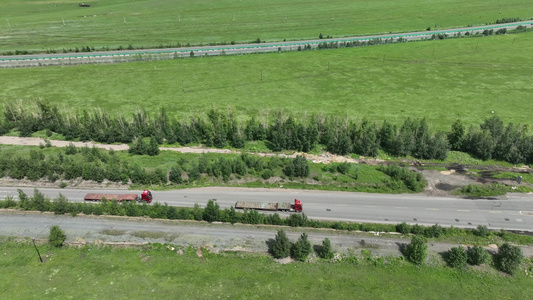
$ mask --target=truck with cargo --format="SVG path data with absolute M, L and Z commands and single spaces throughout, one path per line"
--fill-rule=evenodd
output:
M 109 194 L 91 193 L 87 194 L 84 198 L 85 201 L 100 201 L 104 198 L 109 201 L 114 199 L 119 202 L 128 201 L 135 201 L 140 202 L 144 201 L 147 203 L 151 203 L 153 197 L 151 191 L 145 189 L 140 195 L 136 194 Z
M 274 211 L 297 212 L 302 212 L 303 208 L 301 202 L 301 200 L 295 199 L 294 204 L 287 202 L 256 202 L 240 201 L 236 202 L 235 207 L 237 209 L 241 209 Z

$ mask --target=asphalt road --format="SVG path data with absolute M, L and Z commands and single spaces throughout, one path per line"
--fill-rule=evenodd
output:
M 279 202 L 293 202 L 295 198 L 302 200 L 304 212 L 309 218 L 357 222 L 390 223 L 394 224 L 404 222 L 411 224 L 430 225 L 437 223 L 443 226 L 453 226 L 463 228 L 474 228 L 481 224 L 493 229 L 501 229 L 516 230 L 533 232 L 533 195 L 525 194 L 513 194 L 495 199 L 470 199 L 438 197 L 433 197 L 421 195 L 403 194 L 398 195 L 338 192 L 290 190 L 280 189 L 211 188 L 200 188 L 169 191 L 153 191 L 154 202 L 165 203 L 174 206 L 192 207 L 197 203 L 204 207 L 208 199 L 215 199 L 222 209 L 231 207 L 238 201 Z M 47 196 L 52 198 L 56 197 L 61 193 L 72 201 L 82 201 L 86 193 L 95 192 L 94 190 L 68 189 L 39 189 Z M 0 199 L 4 199 L 8 195 L 12 195 L 18 199 L 17 188 L 9 187 L 0 187 Z M 109 190 L 98 190 L 102 193 L 141 193 L 141 191 Z M 33 188 L 22 188 L 29 195 L 33 195 Z M 283 216 L 290 213 L 279 213 Z
M 260 52 L 272 52 L 282 50 L 286 51 L 295 50 L 300 46 L 310 45 L 314 49 L 321 43 L 357 41 L 366 41 L 376 39 L 388 39 L 397 40 L 401 38 L 405 40 L 418 40 L 430 38 L 434 34 L 442 34 L 452 36 L 457 33 L 465 34 L 465 32 L 474 33 L 481 32 L 486 29 L 491 29 L 495 31 L 501 28 L 514 29 L 520 25 L 527 27 L 533 27 L 533 21 L 523 21 L 519 22 L 450 29 L 402 33 L 394 33 L 378 35 L 361 36 L 327 39 L 320 39 L 296 41 L 263 43 L 257 44 L 224 45 L 216 46 L 204 46 L 173 48 L 132 50 L 114 51 L 99 51 L 84 53 L 69 53 L 39 54 L 8 56 L 0 56 L 0 67 L 23 67 L 72 64 L 103 63 L 113 63 L 125 61 L 131 61 L 133 56 L 139 59 L 170 59 L 176 57 L 189 57 L 191 50 L 196 56 L 203 55 L 242 54 Z

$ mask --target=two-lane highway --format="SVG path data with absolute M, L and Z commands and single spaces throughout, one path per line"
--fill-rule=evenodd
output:
M 479 225 L 484 225 L 492 229 L 499 229 L 520 230 L 533 232 L 533 195 L 523 194 L 512 194 L 496 199 L 466 199 L 450 197 L 434 197 L 417 194 L 379 194 L 359 193 L 270 189 L 220 188 L 209 188 L 189 189 L 169 191 L 153 191 L 154 202 L 165 203 L 174 206 L 192 207 L 196 203 L 204 206 L 208 199 L 215 199 L 222 209 L 231 207 L 238 201 L 283 202 L 292 202 L 296 198 L 302 200 L 304 212 L 309 218 L 357 222 L 390 223 L 394 224 L 404 222 L 411 224 L 431 225 L 437 223 L 444 226 L 452 226 L 464 228 L 474 228 Z M 68 189 L 44 189 L 38 189 L 50 198 L 55 198 L 61 193 L 72 201 L 81 202 L 86 194 L 96 190 Z M 0 200 L 11 194 L 18 200 L 17 188 L 9 187 L 0 187 Z M 139 193 L 142 191 L 112 190 L 97 190 L 102 193 Z M 29 196 L 33 195 L 33 188 L 22 188 Z

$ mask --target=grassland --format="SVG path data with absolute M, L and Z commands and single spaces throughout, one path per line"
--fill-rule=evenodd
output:
M 414 266 L 402 261 L 393 260 L 391 264 L 373 263 L 360 260 L 356 263 L 297 263 L 286 265 L 275 264 L 271 258 L 261 255 L 223 254 L 217 255 L 204 252 L 204 258 L 198 258 L 193 249 L 188 249 L 183 256 L 162 246 L 145 246 L 140 249 L 114 249 L 105 247 L 89 246 L 81 248 L 52 249 L 47 246 L 40 246 L 40 251 L 46 258 L 46 263 L 40 263 L 32 245 L 2 242 L 0 246 L 0 264 L 3 274 L 2 294 L 18 299 L 96 298 L 103 299 L 151 299 L 156 296 L 162 298 L 203 299 L 225 298 L 234 299 L 261 299 L 268 298 L 291 299 L 472 299 L 502 298 L 525 299 L 532 293 L 531 278 L 522 274 L 512 277 L 501 276 L 495 272 L 459 271 L 439 266 Z
M 3 87 L 0 91 L 0 105 L 9 101 L 24 101 L 42 99 L 67 110 L 100 108 L 112 113 L 127 113 L 136 111 L 141 107 L 152 111 L 161 106 L 178 115 L 202 114 L 212 107 L 224 108 L 231 107 L 239 114 L 256 115 L 269 110 L 283 110 L 291 112 L 336 114 L 342 116 L 364 117 L 378 121 L 387 120 L 398 123 L 409 117 L 426 117 L 434 129 L 449 129 L 452 123 L 459 118 L 466 124 L 478 124 L 494 113 L 507 122 L 533 125 L 530 117 L 533 110 L 533 103 L 526 101 L 533 92 L 533 58 L 530 54 L 533 50 L 533 32 L 482 38 L 457 39 L 332 50 L 202 58 L 106 65 L 94 65 L 17 69 L 0 69 Z
M 29 1 L 5 0 L 0 2 L 2 17 L 0 28 L 0 51 L 60 49 L 81 46 L 101 47 L 136 46 L 155 46 L 181 43 L 202 44 L 226 42 L 249 42 L 258 38 L 265 41 L 316 38 L 321 34 L 335 36 L 426 30 L 427 27 L 447 28 L 490 23 L 503 18 L 518 17 L 529 20 L 533 15 L 533 3 L 521 0 L 479 0 L 465 1 L 455 0 L 435 1 L 413 0 L 401 1 L 331 0 L 327 1 L 283 0 L 260 1 L 248 0 L 200 0 L 169 1 L 165 0 L 148 0 L 128 1 L 124 0 L 84 1 L 92 6 L 88 8 L 78 7 L 79 0 Z

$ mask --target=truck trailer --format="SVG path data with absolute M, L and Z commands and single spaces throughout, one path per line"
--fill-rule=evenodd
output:
M 264 210 L 271 211 L 302 212 L 303 208 L 300 200 L 294 199 L 294 204 L 287 202 L 254 202 L 240 201 L 236 202 L 235 207 L 237 209 L 243 209 Z
M 104 198 L 110 201 L 114 199 L 119 202 L 126 201 L 136 201 L 140 202 L 144 201 L 147 203 L 151 203 L 153 197 L 151 191 L 145 189 L 140 195 L 134 194 L 107 194 L 91 193 L 87 194 L 84 198 L 85 201 L 100 201 Z

